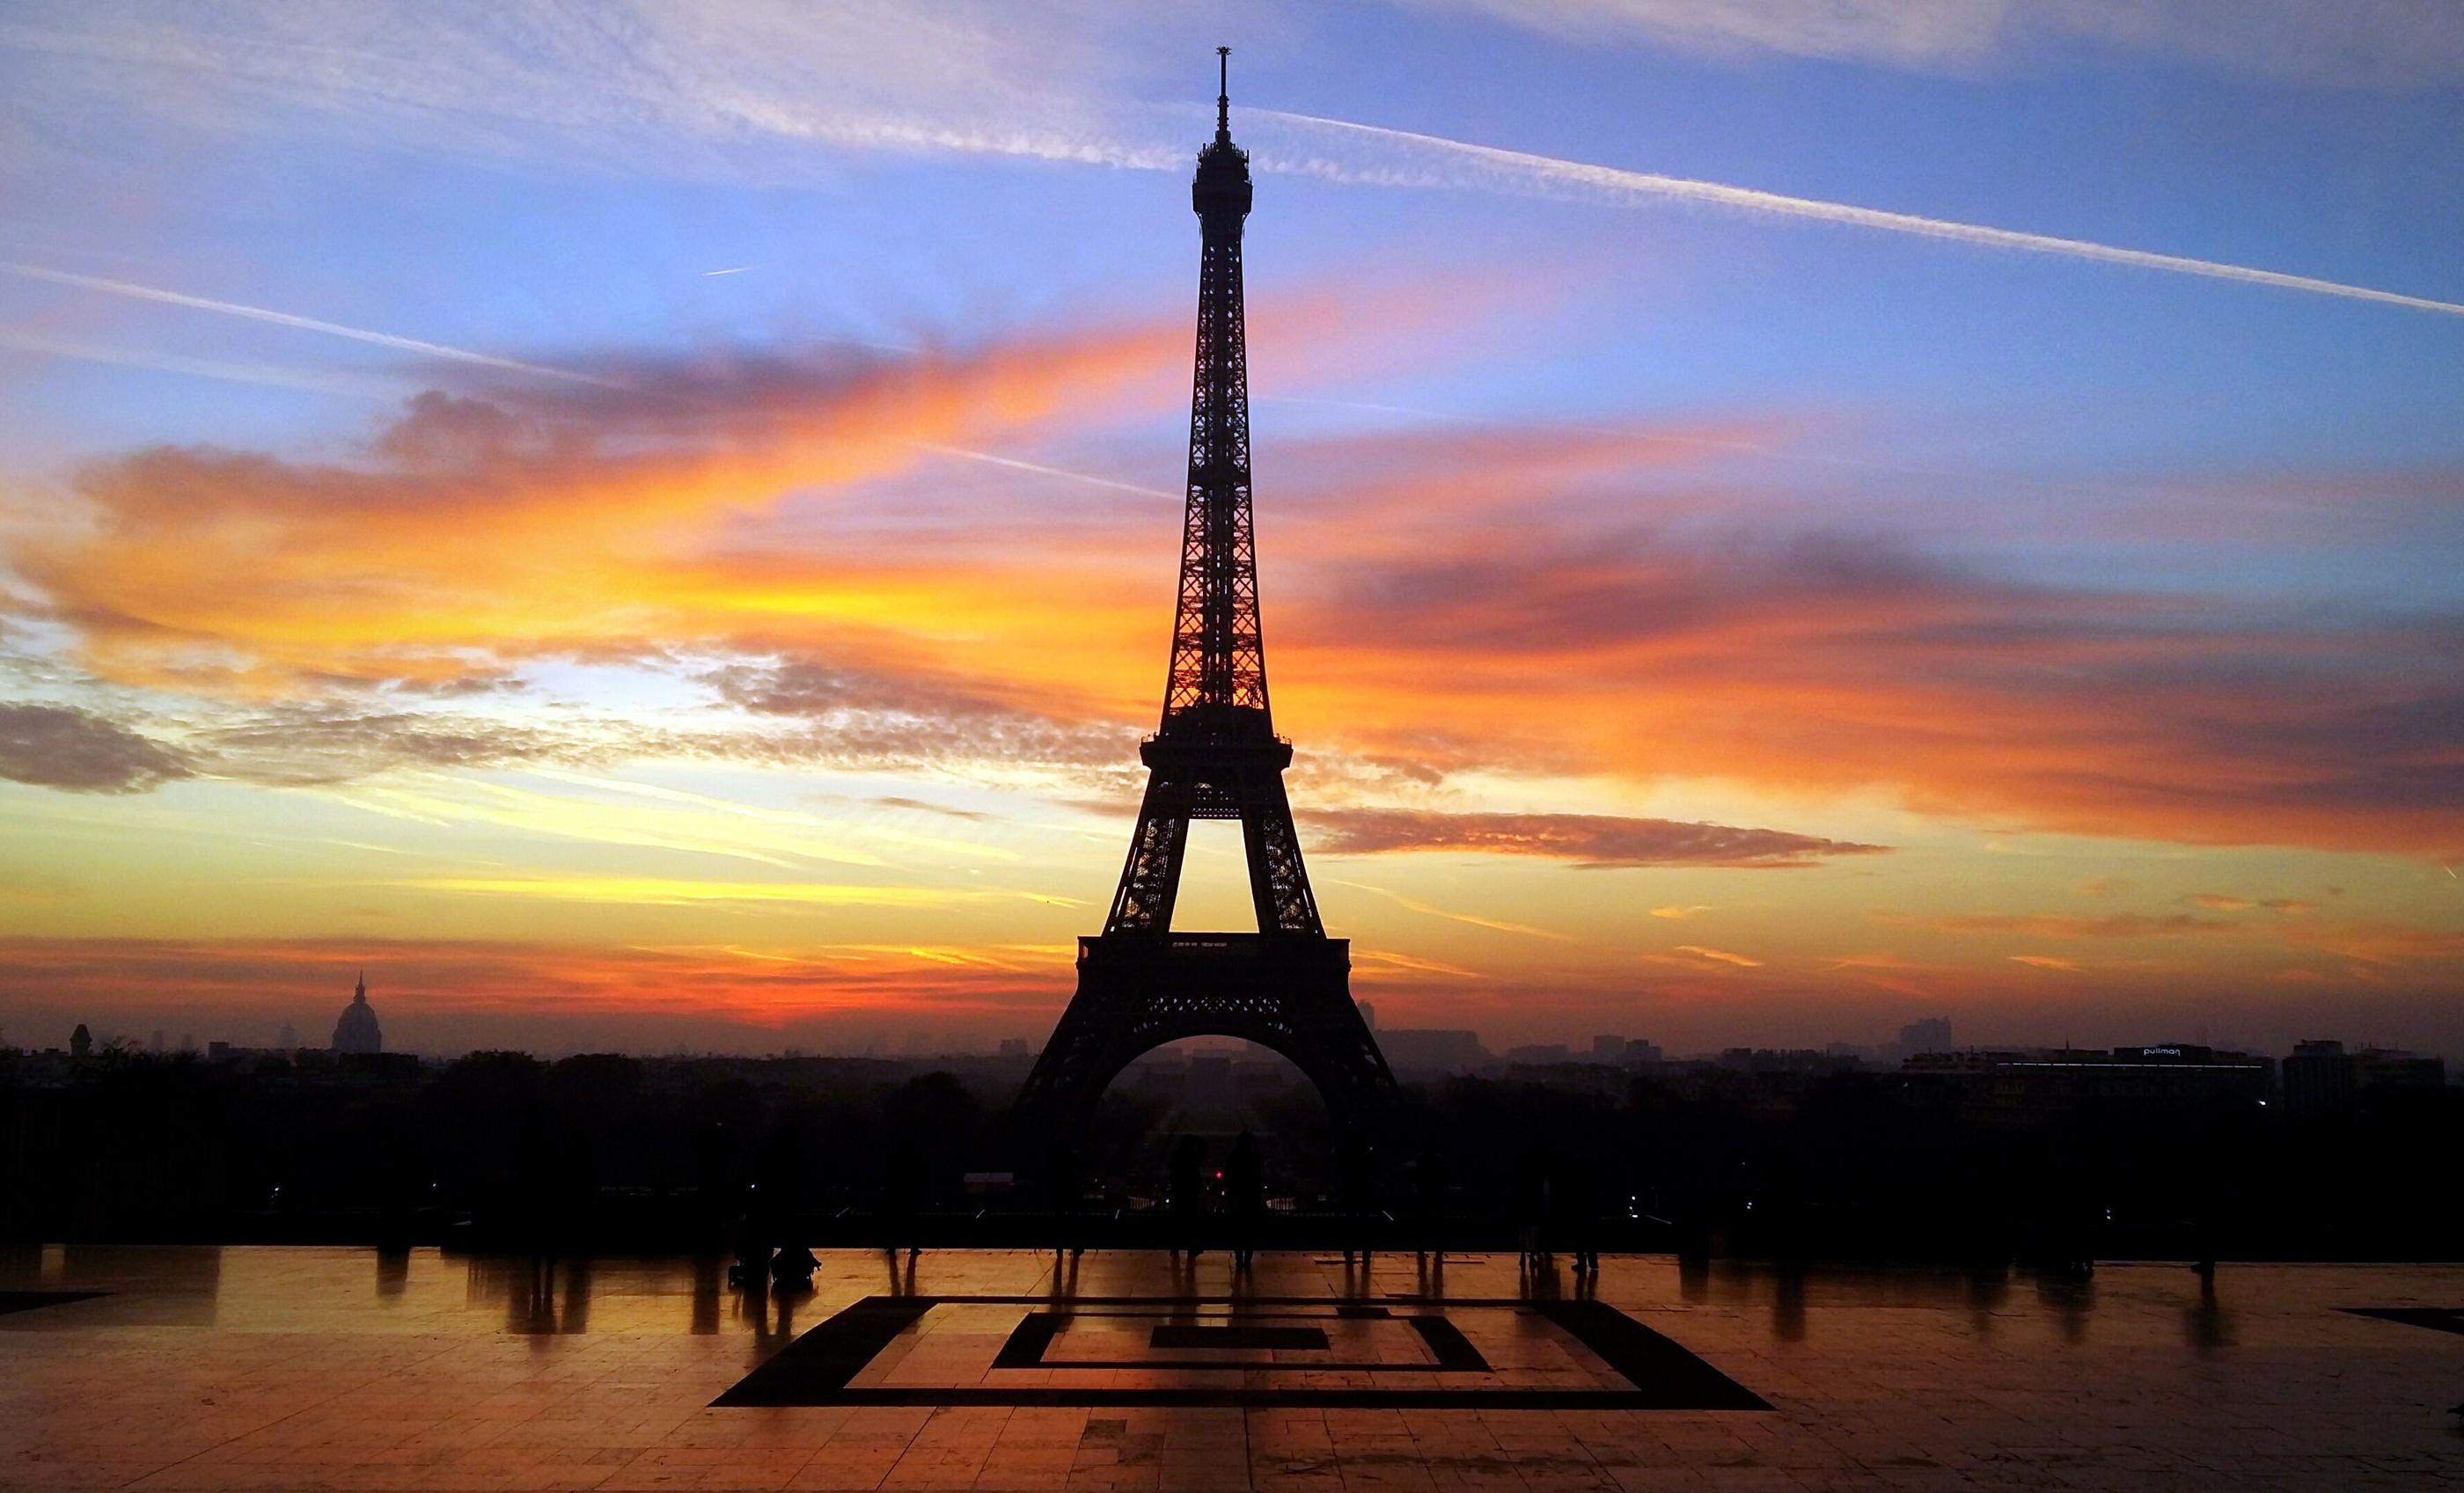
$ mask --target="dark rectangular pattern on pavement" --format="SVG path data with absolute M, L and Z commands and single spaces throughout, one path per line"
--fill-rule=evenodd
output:
M 1451 1372 L 1491 1372 L 1491 1367 L 1451 1321 L 1438 1315 L 1419 1315 L 1403 1319 L 1422 1339 L 1434 1355 L 1436 1371 Z
M 934 1299 L 919 1297 L 869 1297 L 851 1306 L 799 1337 L 714 1401 L 715 1406 L 786 1406 L 843 1403 L 850 1380 L 901 1332 L 915 1323 L 935 1305 Z
M 1573 1335 L 1647 1397 L 1659 1397 L 1660 1403 L 1642 1408 L 1770 1410 L 1770 1405 L 1692 1352 L 1616 1308 L 1592 1299 L 1531 1302 L 1530 1308 Z
M 1173 1408 L 1352 1408 L 1497 1410 L 1770 1410 L 1766 1402 L 1676 1343 L 1610 1306 L 1591 1301 L 1389 1298 L 1401 1311 L 1319 1298 L 1099 1297 L 1067 1302 L 1018 1297 L 872 1297 L 857 1303 L 806 1332 L 713 1402 L 717 1407 L 785 1406 Z M 1186 1361 L 1047 1362 L 1045 1355 L 1074 1306 L 1145 1307 L 1165 1318 L 1201 1306 L 1305 1306 L 1347 1316 L 1389 1315 L 1409 1325 L 1437 1361 L 1419 1364 L 1338 1364 L 1303 1360 L 1292 1369 L 1463 1375 L 1491 1373 L 1492 1368 L 1443 1311 L 1446 1307 L 1509 1309 L 1536 1314 L 1562 1329 L 1627 1381 L 1631 1388 L 1547 1389 L 1475 1384 L 1426 1388 L 1278 1387 L 1256 1380 L 1285 1366 Z M 1044 1307 L 1026 1312 L 990 1366 L 995 1370 L 1230 1371 L 1247 1379 L 1237 1385 L 1107 1388 L 1045 1385 L 853 1386 L 851 1380 L 902 1332 L 943 1304 L 1001 1304 Z M 1278 1333 L 1296 1330 L 1250 1324 L 1221 1328 L 1180 1321 L 1157 1331 Z M 1309 1350 L 1327 1346 L 1321 1331 Z
M 1167 1324 L 1153 1328 L 1148 1346 L 1159 1350 L 1329 1350 L 1330 1342 L 1323 1328 L 1251 1325 L 1205 1326 Z
M 1006 1341 L 991 1366 L 997 1370 L 1021 1370 L 1040 1367 L 1052 1340 L 1065 1319 L 1060 1313 L 1031 1312 L 1023 1319 Z
M 0 1290 L 0 1314 L 13 1313 L 100 1297 L 109 1293 L 99 1291 Z
M 2392 1307 L 2371 1308 L 2346 1307 L 2342 1309 L 2351 1314 L 2464 1335 L 2464 1308 L 2451 1307 Z

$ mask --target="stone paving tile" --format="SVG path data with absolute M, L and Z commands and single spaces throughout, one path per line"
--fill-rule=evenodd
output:
M 1484 1388 L 1595 1385 L 1614 1372 L 1525 1309 L 1457 1308 L 1488 1373 L 1309 1370 L 1307 1351 L 1229 1350 L 1230 1371 L 986 1371 L 1024 1306 L 937 1307 L 866 1372 L 924 1389 L 1012 1383 L 1140 1390 L 1175 1383 L 1428 1385 L 1462 1392 L 1460 1406 L 854 1405 L 713 1408 L 710 1402 L 803 1333 L 893 1281 L 876 1255 L 831 1255 L 812 1297 L 760 1301 L 725 1293 L 708 1262 L 644 1260 L 532 1264 L 419 1253 L 384 1268 L 364 1250 L 76 1248 L 0 1252 L 0 1287 L 106 1292 L 0 1318 L 0 1489 L 359 1490 L 751 1488 L 1236 1493 L 1638 1493 L 1644 1489 L 1775 1490 L 2386 1489 L 2464 1485 L 2464 1436 L 2441 1411 L 2464 1396 L 2464 1337 L 2345 1314 L 2342 1306 L 2464 1306 L 2464 1268 L 2226 1265 L 2210 1296 L 2179 1266 L 2104 1266 L 2085 1284 L 1940 1272 L 1683 1270 L 1665 1258 L 1611 1259 L 1600 1297 L 1769 1401 L 1767 1412 L 1495 1408 Z M 1426 1362 L 1417 1339 L 1375 1319 L 1332 1317 L 1337 1301 L 1414 1312 L 1429 1285 L 1407 1256 L 1352 1275 L 1306 1257 L 1266 1257 L 1241 1291 L 1218 1260 L 1176 1276 L 1151 1256 L 1091 1255 L 1077 1266 L 1075 1297 L 1293 1297 L 1331 1325 L 1330 1350 Z M 954 1252 L 918 1261 L 912 1288 L 927 1297 L 1036 1296 L 1061 1311 L 1047 1255 Z M 1512 1259 L 1451 1259 L 1441 1291 L 1454 1300 L 1522 1300 Z M 1086 1342 L 1145 1361 L 1146 1323 L 1089 1320 Z

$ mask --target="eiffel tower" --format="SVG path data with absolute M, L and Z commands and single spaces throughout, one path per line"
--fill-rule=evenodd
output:
M 1170 666 L 1159 728 L 1139 749 L 1151 778 L 1104 933 L 1079 940 L 1077 990 L 1022 1090 L 1016 1112 L 1027 1136 L 1049 1147 L 1070 1145 L 1106 1087 L 1134 1058 L 1163 1043 L 1205 1034 L 1245 1039 L 1285 1056 L 1313 1083 L 1347 1145 L 1368 1137 L 1394 1091 L 1394 1079 L 1349 991 L 1349 940 L 1328 939 L 1309 885 L 1282 776 L 1293 749 L 1272 730 L 1260 620 L 1253 530 L 1242 268 L 1242 231 L 1253 199 L 1246 153 L 1234 144 L 1228 127 L 1228 48 L 1220 48 L 1219 127 L 1199 155 L 1192 191 L 1202 245 L 1186 506 Z M 1192 819 L 1240 820 L 1258 927 L 1255 933 L 1173 933 L 1172 920 Z

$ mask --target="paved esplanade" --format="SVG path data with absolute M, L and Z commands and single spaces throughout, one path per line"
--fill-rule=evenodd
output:
M 910 1270 L 873 1254 L 828 1254 L 815 1294 L 764 1300 L 725 1290 L 718 1260 L 558 1263 L 334 1249 L 53 1247 L 0 1254 L 0 1486 L 189 1488 L 767 1488 L 1510 1489 L 2421 1488 L 2464 1478 L 2464 1436 L 2442 1410 L 2464 1394 L 2464 1267 L 2224 1266 L 2211 1295 L 2182 1266 L 2103 1266 L 2084 1284 L 1947 1272 L 1774 1273 L 1727 1265 L 1690 1275 L 1666 1257 L 1610 1258 L 1596 1302 L 1520 1279 L 1513 1256 L 1457 1258 L 1432 1279 L 1408 1256 L 1380 1256 L 1366 1277 L 1311 1256 L 1265 1256 L 1239 1292 L 1221 1256 L 1177 1271 L 1159 1254 L 1091 1254 L 1057 1281 L 1049 1254 L 929 1252 Z M 1768 1408 L 1617 1408 L 1629 1397 Z M 2418 1308 L 2392 1320 L 2352 1308 Z

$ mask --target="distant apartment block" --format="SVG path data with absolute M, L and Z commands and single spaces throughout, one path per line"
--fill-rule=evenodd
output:
M 2297 1113 L 2313 1114 L 2343 1109 L 2365 1093 L 2394 1089 L 2439 1089 L 2447 1083 L 2443 1060 L 2401 1050 L 2364 1047 L 2348 1051 L 2339 1041 L 2303 1041 L 2282 1064 L 2282 1079 L 2287 1107 Z

